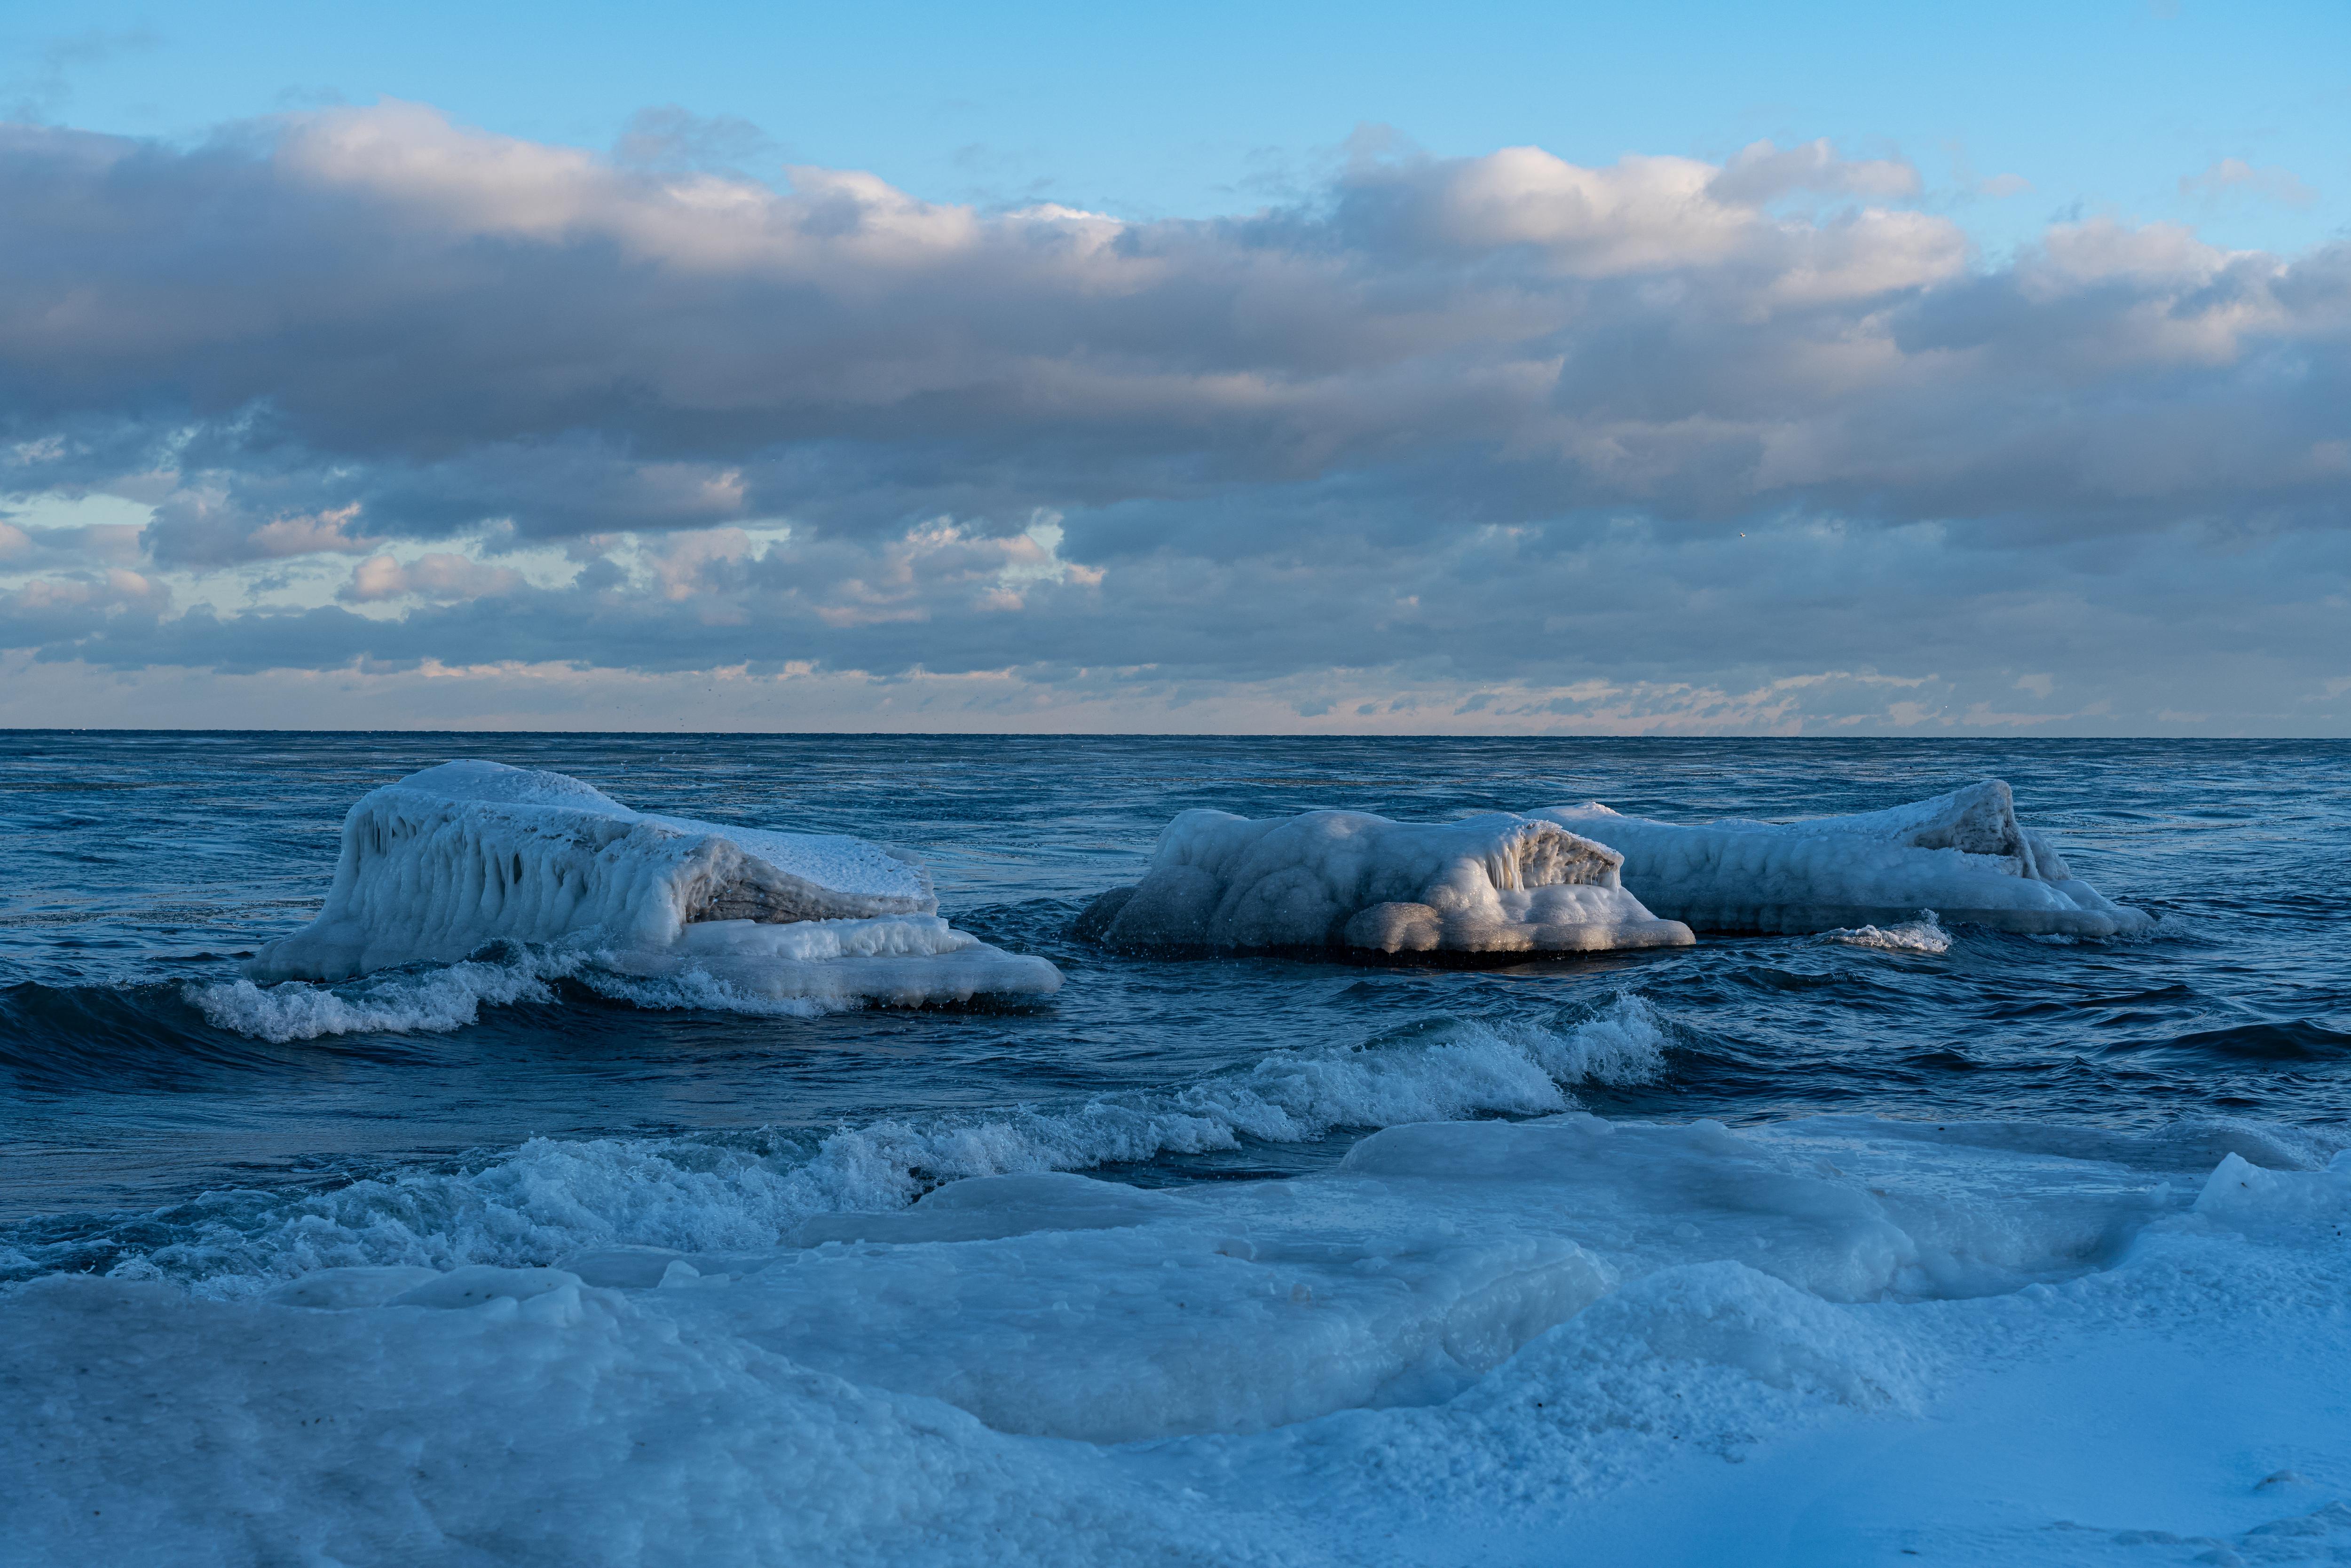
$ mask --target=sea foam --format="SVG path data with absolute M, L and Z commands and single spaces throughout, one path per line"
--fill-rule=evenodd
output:
M 447 1032 L 476 1023 L 481 1007 L 554 1000 L 549 981 L 576 973 L 584 967 L 581 960 L 531 954 L 517 947 L 507 956 L 397 971 L 340 986 L 291 982 L 265 987 L 247 979 L 187 982 L 181 995 L 216 1027 L 277 1043 L 358 1033 Z
M 1917 919 L 1882 927 L 1876 925 L 1835 929 L 1821 933 L 1820 940 L 1844 946 L 1936 956 L 1948 952 L 1951 945 L 1951 936 L 1941 928 L 1933 910 L 1922 910 Z

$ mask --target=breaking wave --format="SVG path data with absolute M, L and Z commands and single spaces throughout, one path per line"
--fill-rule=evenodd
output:
M 1867 925 L 1855 928 L 1839 928 L 1821 933 L 1821 941 L 1893 952 L 1905 952 L 1933 956 L 1948 952 L 1953 938 L 1938 924 L 1933 910 L 1922 910 L 1916 920 L 1884 927 Z
M 292 981 L 264 987 L 247 979 L 191 982 L 183 987 L 183 998 L 215 1027 L 278 1044 L 353 1033 L 448 1032 L 476 1023 L 481 1007 L 556 1000 L 548 982 L 579 971 L 580 962 L 555 960 L 518 950 L 512 954 L 443 966 L 415 966 L 336 986 Z
M 1246 1069 L 1166 1088 L 977 1113 L 884 1119 L 819 1137 L 771 1132 L 579 1140 L 534 1138 L 491 1162 L 465 1168 L 411 1170 L 297 1197 L 250 1192 L 214 1193 L 170 1209 L 125 1218 L 112 1237 L 80 1237 L 71 1260 L 34 1240 L 0 1248 L 0 1278 L 25 1278 L 68 1265 L 126 1278 L 178 1278 L 209 1295 L 238 1296 L 310 1269 L 370 1264 L 548 1264 L 587 1247 L 638 1244 L 707 1252 L 770 1246 L 797 1222 L 821 1213 L 900 1208 L 936 1186 L 966 1176 L 1096 1167 L 1264 1144 L 1310 1143 L 1338 1130 L 1499 1115 L 1542 1115 L 1573 1108 L 1574 1085 L 1650 1082 L 1663 1073 L 1668 1035 L 1650 1005 L 1630 993 L 1558 1028 L 1475 1019 L 1433 1020 L 1352 1048 L 1278 1051 Z

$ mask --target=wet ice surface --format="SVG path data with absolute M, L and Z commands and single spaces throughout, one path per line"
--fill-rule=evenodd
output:
M 0 1504 L 11 1536 L 230 1562 L 331 1550 L 347 1561 L 1559 1561 L 1564 1542 L 1620 1561 L 2323 1562 L 2351 1552 L 2351 1396 L 2341 1351 L 2350 1008 L 2341 891 L 2348 747 L 2311 746 L 736 739 L 15 737 L 0 762 L 5 1261 L 11 1461 L 37 1459 L 39 1484 Z M 1142 959 L 1070 941 L 1067 923 L 1094 893 L 1135 879 L 1160 825 L 1195 805 L 1266 817 L 1331 805 L 1417 820 L 1575 798 L 1674 821 L 1872 810 L 2001 776 L 2078 875 L 2159 919 L 2144 940 L 2069 943 L 1917 921 L 1475 972 L 1391 970 L 1271 958 Z M 455 754 L 554 768 L 673 816 L 851 834 L 921 854 L 955 925 L 1064 968 L 1064 990 L 1039 1005 L 798 1018 L 712 998 L 595 985 L 523 949 L 255 1001 L 235 990 L 235 956 L 312 914 L 343 809 L 371 786 Z

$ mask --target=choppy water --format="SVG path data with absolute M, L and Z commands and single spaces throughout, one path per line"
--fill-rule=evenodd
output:
M 1152 1186 L 1316 1169 L 1378 1124 L 1542 1113 L 1574 1101 L 1607 1115 L 1756 1122 L 1821 1111 L 2156 1127 L 2184 1119 L 2237 1117 L 2325 1150 L 2351 1140 L 2351 925 L 2341 893 L 2351 841 L 2351 747 L 2325 743 L 1434 740 L 16 733 L 0 743 L 0 1278 L 109 1270 L 245 1281 L 329 1261 L 549 1261 L 585 1241 L 756 1246 L 809 1211 L 888 1205 L 950 1176 L 1056 1165 Z M 1398 970 L 1269 959 L 1151 961 L 1075 945 L 1066 927 L 1092 894 L 1134 878 L 1164 821 L 1197 805 L 1261 815 L 1332 805 L 1421 819 L 1589 800 L 1665 819 L 1801 816 L 1883 808 L 1989 775 L 2009 779 L 2025 820 L 2056 833 L 2074 868 L 2110 895 L 2162 915 L 2151 939 L 2073 945 L 1955 927 L 1946 952 L 1890 951 L 1803 938 L 1707 939 L 1699 948 L 1480 971 Z M 296 1009 L 231 992 L 235 956 L 309 916 L 328 883 L 341 813 L 367 788 L 457 755 L 569 772 L 634 806 L 718 821 L 853 833 L 914 849 L 934 869 L 944 915 L 994 943 L 1051 958 L 1069 980 L 1039 1007 L 771 1018 L 642 1006 L 508 957 L 349 988 Z

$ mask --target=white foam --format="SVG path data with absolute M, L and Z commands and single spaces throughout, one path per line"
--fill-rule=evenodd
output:
M 554 1000 L 548 980 L 578 971 L 581 962 L 524 955 L 500 961 L 472 961 L 380 977 L 339 987 L 289 982 L 264 988 L 248 979 L 187 983 L 181 994 L 214 1026 L 277 1043 L 355 1033 L 447 1032 L 476 1023 L 481 1007 Z
M 1916 920 L 1883 927 L 1873 925 L 1831 930 L 1820 934 L 1820 939 L 1837 944 L 1887 951 L 1938 955 L 1945 954 L 1951 946 L 1951 936 L 1939 926 L 1933 910 L 1922 910 Z
M 254 981 L 336 980 L 415 962 L 457 963 L 492 941 L 517 942 L 562 956 L 596 959 L 632 977 L 679 978 L 684 989 L 838 1006 L 877 1000 L 907 1005 L 967 999 L 977 994 L 1047 994 L 1060 986 L 1060 974 L 1045 960 L 1001 953 L 945 925 L 921 868 L 854 838 L 735 828 L 633 811 L 574 779 L 475 760 L 428 768 L 365 795 L 347 815 L 333 884 L 316 921 L 262 946 L 246 967 Z M 348 1006 L 322 1000 L 287 1005 L 286 1028 L 298 1010 L 315 1018 L 314 1034 L 351 1028 Z M 419 1018 L 450 1016 L 464 981 L 441 1000 L 420 1003 Z M 241 995 L 220 1003 L 226 1013 L 256 1011 Z
M 1257 821 L 1210 810 L 1180 813 L 1163 831 L 1143 881 L 1102 894 L 1079 919 L 1080 934 L 1122 946 L 1222 949 L 1341 947 L 1384 954 L 1576 952 L 1690 944 L 1691 934 L 1677 922 L 1658 920 L 1620 883 L 1615 852 L 1546 822 L 1495 812 L 1445 824 L 1403 823 L 1359 811 L 1317 810 L 1285 819 Z
M 1701 929 L 1798 933 L 1890 925 L 1928 907 L 1948 919 L 2024 933 L 2103 937 L 2142 933 L 2153 925 L 2145 913 L 2114 904 L 2072 872 L 2048 836 L 2019 823 L 2008 785 L 1987 780 L 1941 796 L 1876 812 L 1776 824 L 1736 820 L 1685 826 L 1623 816 L 1594 801 L 1532 812 L 1622 852 L 1624 881 L 1654 909 Z

